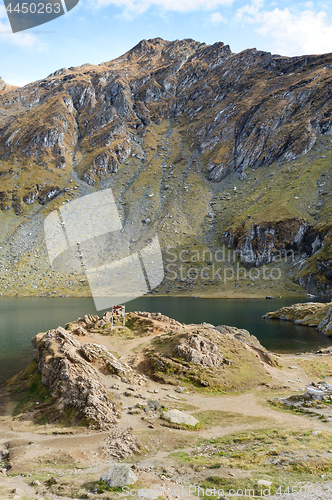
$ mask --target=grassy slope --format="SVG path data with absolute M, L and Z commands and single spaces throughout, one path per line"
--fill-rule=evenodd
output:
M 262 279 L 262 275 L 253 271 L 250 275 L 240 266 L 239 279 L 232 279 L 232 267 L 236 278 L 238 259 L 232 254 L 225 253 L 225 265 L 221 266 L 214 253 L 221 249 L 220 234 L 227 229 L 242 226 L 247 228 L 253 223 L 298 217 L 306 219 L 310 224 L 322 226 L 331 224 L 330 178 L 331 142 L 329 136 L 320 137 L 312 151 L 300 160 L 247 171 L 247 178 L 241 182 L 234 173 L 220 183 L 214 184 L 206 180 L 201 161 L 189 149 L 179 127 L 174 127 L 167 120 L 159 125 L 150 125 L 145 133 L 143 149 L 149 152 L 143 161 L 135 155 L 142 152 L 138 146 L 116 174 L 112 174 L 98 182 L 95 188 L 112 187 L 120 214 L 128 225 L 140 225 L 153 233 L 157 231 L 163 248 L 174 247 L 178 252 L 187 248 L 186 258 L 176 262 L 159 289 L 159 293 L 221 297 L 250 297 L 270 295 L 290 295 L 304 291 L 292 281 L 298 272 L 297 268 L 285 263 L 280 263 L 281 279 Z M 5 295 L 89 295 L 89 289 L 82 273 L 70 275 L 53 272 L 50 268 L 43 239 L 42 219 L 50 212 L 79 195 L 87 194 L 93 190 L 78 179 L 75 173 L 69 169 L 61 172 L 61 187 L 68 187 L 69 191 L 43 207 L 39 205 L 25 206 L 24 215 L 17 216 L 11 211 L 3 212 L 1 253 L 7 271 L 2 274 L 1 292 Z M 27 250 L 20 248 L 18 235 L 24 232 L 25 224 L 35 226 L 36 215 L 40 216 L 38 233 Z M 194 267 L 198 270 L 199 278 L 188 280 L 188 270 Z M 327 252 L 326 248 L 309 260 L 309 266 L 315 267 L 316 257 Z M 169 266 L 173 257 L 164 251 L 165 267 Z M 8 244 L 10 235 L 17 237 L 14 249 Z M 31 177 L 32 184 L 40 178 L 38 168 Z M 220 276 L 213 276 L 213 269 L 220 269 Z M 144 226 L 141 221 L 148 218 L 152 221 Z M 269 265 L 267 269 L 267 277 L 275 265 Z M 320 209 L 315 209 L 319 201 L 324 202 Z M 178 274 L 176 280 L 169 279 L 174 275 L 173 270 Z M 198 272 L 192 269 L 189 276 Z M 181 278 L 179 265 L 183 266 Z M 152 198 L 147 197 L 149 193 L 155 194 Z

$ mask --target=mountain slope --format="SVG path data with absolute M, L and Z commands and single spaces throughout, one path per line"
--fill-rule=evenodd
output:
M 96 66 L 86 64 L 80 67 L 59 70 L 43 80 L 0 95 L 0 204 L 2 219 L 2 293 L 17 293 L 18 275 L 21 293 L 66 293 L 89 293 L 82 274 L 57 274 L 50 270 L 43 240 L 43 221 L 46 214 L 76 197 L 111 186 L 125 227 L 138 225 L 152 232 L 157 229 L 164 249 L 169 246 L 187 250 L 184 277 L 177 267 L 174 283 L 164 283 L 161 291 L 229 296 L 256 283 L 244 269 L 266 265 L 273 266 L 278 251 L 283 278 L 278 283 L 273 279 L 255 286 L 254 294 L 263 295 L 271 288 L 281 293 L 301 290 L 294 279 L 311 292 L 328 293 L 330 289 L 329 270 L 331 263 L 329 245 L 331 223 L 329 205 L 330 134 L 332 130 L 332 54 L 289 58 L 251 49 L 235 54 L 223 42 L 210 46 L 191 40 L 169 42 L 159 38 L 142 42 L 118 59 Z M 200 271 L 206 266 L 204 248 L 214 253 L 226 246 L 237 251 L 227 262 L 227 268 L 241 267 L 241 282 L 210 274 L 207 281 Z M 195 246 L 199 254 L 199 280 L 188 277 L 188 269 L 193 266 L 187 251 Z M 292 263 L 283 258 L 287 251 L 293 251 Z M 246 288 L 242 295 L 252 294 L 254 290 Z M 35 274 L 38 281 L 32 284 L 31 279 Z

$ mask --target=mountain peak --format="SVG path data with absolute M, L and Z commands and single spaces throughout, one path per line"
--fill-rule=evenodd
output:
M 0 94 L 3 94 L 11 91 L 18 87 L 16 87 L 8 84 L 0 77 Z

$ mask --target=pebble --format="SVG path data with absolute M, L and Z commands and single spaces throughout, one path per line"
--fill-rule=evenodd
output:
M 267 480 L 258 480 L 257 483 L 260 486 L 264 486 L 268 487 L 272 485 L 272 482 Z

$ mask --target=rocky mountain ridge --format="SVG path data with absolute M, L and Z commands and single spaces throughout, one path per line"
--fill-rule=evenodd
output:
M 274 262 L 268 255 L 293 249 L 298 260 L 304 252 L 308 261 L 307 271 L 299 270 L 296 281 L 312 292 L 330 293 L 329 277 L 316 264 L 317 259 L 330 270 L 329 259 L 322 258 L 331 230 L 328 210 L 318 222 L 308 213 L 310 207 L 295 205 L 287 199 L 280 203 L 280 193 L 287 194 L 290 178 L 303 176 L 309 153 L 314 157 L 309 164 L 311 181 L 317 177 L 317 191 L 313 193 L 309 177 L 302 181 L 305 199 L 308 195 L 321 213 L 329 193 L 320 201 L 319 179 L 321 175 L 329 176 L 328 154 L 324 156 L 332 129 L 332 54 L 287 58 L 250 48 L 237 54 L 220 41 L 211 46 L 188 39 L 170 42 L 157 38 L 143 41 L 121 57 L 99 65 L 86 64 L 80 67 L 62 68 L 40 81 L 0 94 L 0 205 L 4 221 L 4 232 L 0 244 L 4 267 L 20 273 L 23 285 L 35 264 L 31 254 L 38 255 L 40 281 L 49 283 L 36 289 L 42 294 L 56 286 L 48 265 L 42 233 L 42 219 L 51 211 L 80 196 L 108 187 L 112 187 L 124 226 L 136 225 L 158 231 L 162 244 L 188 248 L 194 242 L 217 249 L 224 244 L 240 253 L 240 264 L 255 266 Z M 297 235 L 288 228 L 302 225 L 302 241 L 290 242 Z M 67 272 L 58 282 L 66 281 L 61 293 L 67 293 L 71 275 Z M 3 286 L 11 289 L 10 272 L 2 275 Z M 251 189 L 257 189 L 258 182 L 263 190 L 255 200 L 251 200 Z M 323 157 L 327 158 L 320 170 L 310 164 Z M 296 168 L 288 176 L 282 168 L 293 162 Z M 258 210 L 263 197 L 271 210 Z M 269 187 L 265 186 L 266 176 L 274 174 Z M 81 285 L 76 284 L 76 293 L 82 294 Z M 258 228 L 263 228 L 263 239 L 257 234 Z M 273 182 L 279 186 L 275 193 L 271 188 Z M 290 192 L 291 200 L 302 199 Z M 248 258 L 248 253 L 254 254 L 251 263 Z
M 0 94 L 4 94 L 9 92 L 17 88 L 17 87 L 11 85 L 6 83 L 0 76 Z

